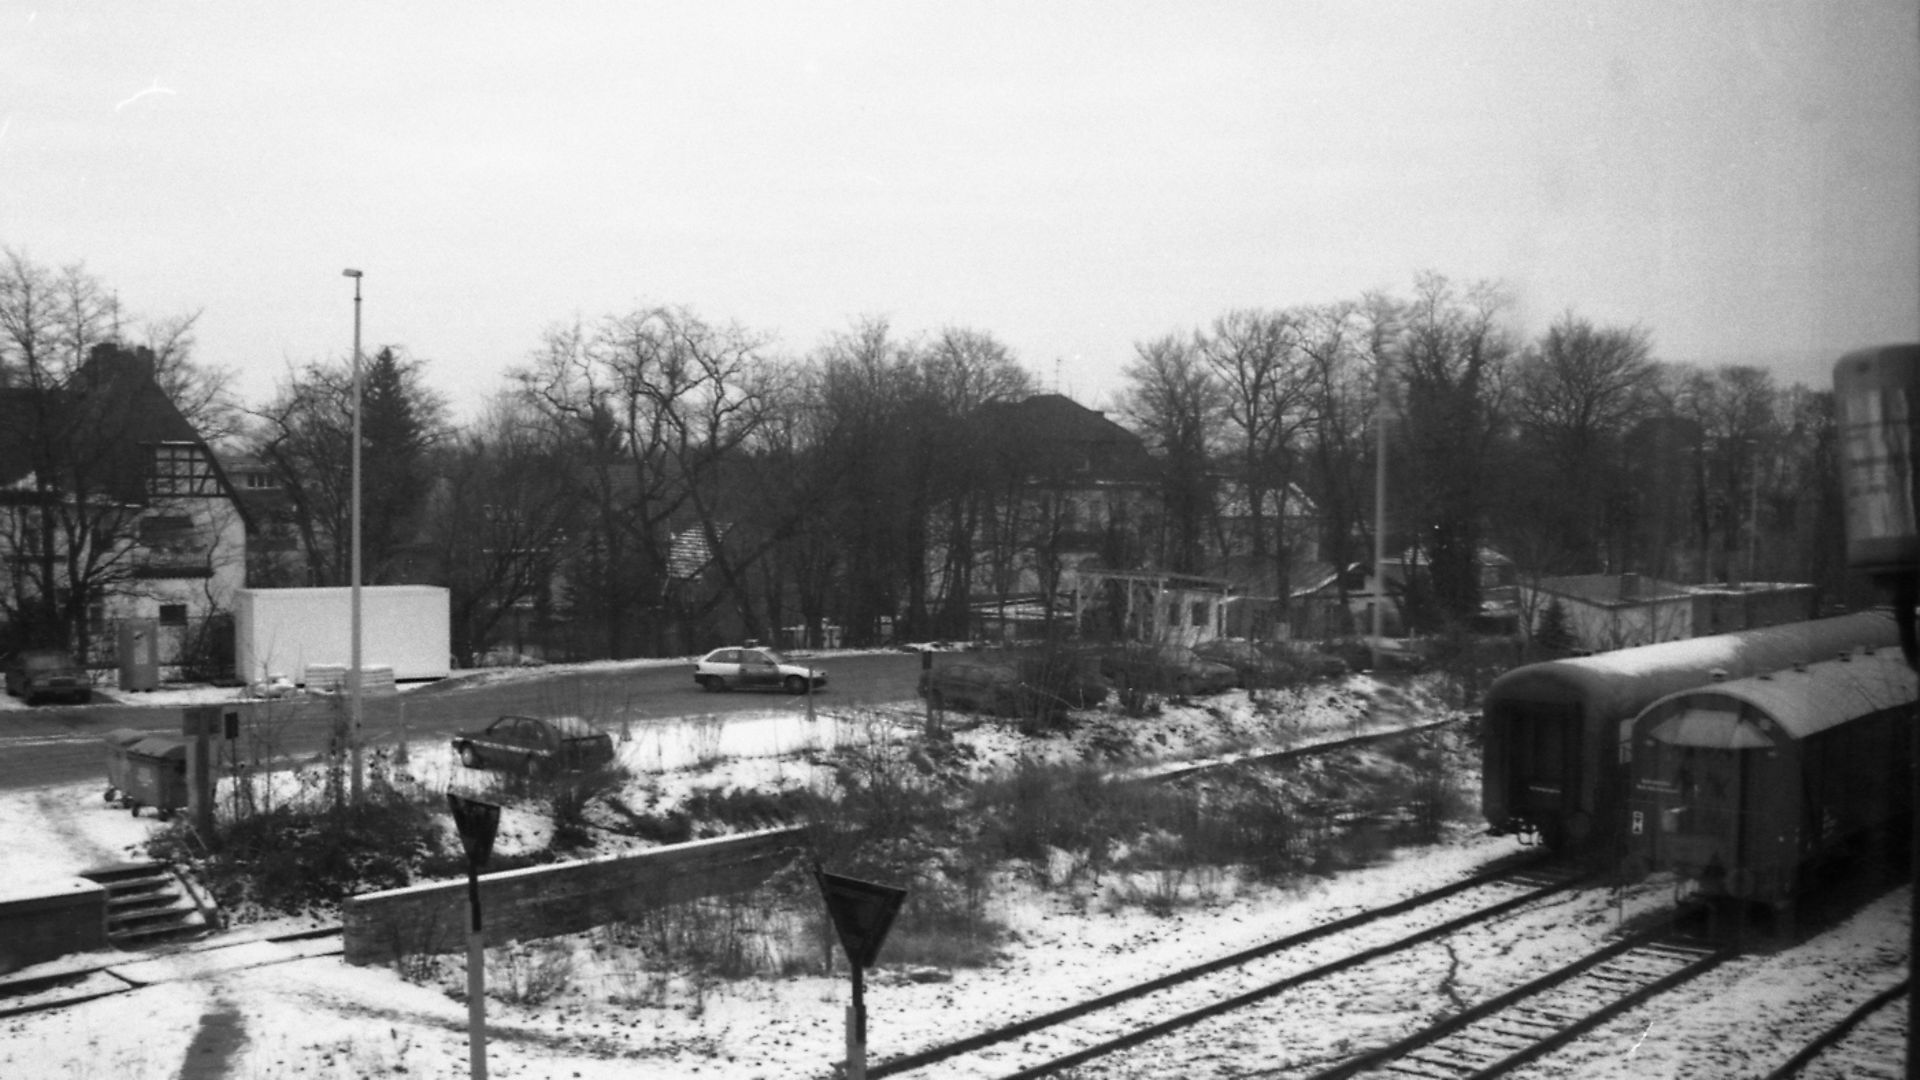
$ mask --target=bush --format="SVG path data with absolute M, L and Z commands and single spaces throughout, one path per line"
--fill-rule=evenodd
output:
M 562 773 L 534 781 L 535 789 L 541 794 L 548 805 L 554 825 L 554 846 L 564 849 L 588 846 L 592 840 L 587 811 L 592 802 L 616 794 L 629 778 L 628 772 L 619 766 L 609 765 L 573 773 Z
M 413 884 L 419 866 L 452 855 L 441 846 L 442 833 L 434 811 L 425 804 L 389 794 L 352 805 L 318 810 L 288 804 L 238 820 L 217 822 L 209 853 L 199 861 L 190 858 L 185 821 L 155 836 L 148 848 L 156 858 L 192 860 L 222 906 L 232 906 L 249 901 L 276 912 L 303 913 L 314 907 L 336 905 L 352 894 Z

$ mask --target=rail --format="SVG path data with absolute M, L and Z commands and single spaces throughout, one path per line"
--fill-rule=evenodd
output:
M 1471 876 L 1382 907 L 1375 908 L 1056 1010 L 884 1061 L 867 1069 L 873 1079 L 897 1075 L 1020 1038 L 1172 988 L 1289 951 L 1326 937 L 1430 906 L 1472 890 L 1499 885 L 1519 885 L 1526 891 L 1380 945 L 1364 948 L 1346 956 L 1140 1028 L 1009 1075 L 1009 1079 L 1046 1075 L 1133 1046 L 1347 969 L 1404 950 L 1569 889 L 1586 879 L 1578 875 L 1552 875 L 1542 883 L 1527 877 L 1550 864 L 1546 858 L 1534 855 L 1508 861 Z
M 1649 998 L 1702 975 L 1735 954 L 1733 947 L 1706 949 L 1674 943 L 1670 923 L 1614 942 L 1539 978 L 1440 1021 L 1404 1039 L 1314 1075 L 1313 1080 L 1342 1080 L 1370 1073 L 1387 1071 L 1478 1080 L 1499 1076 L 1556 1049 Z
M 1843 1040 L 1856 1026 L 1880 1009 L 1904 997 L 1907 993 L 1910 981 L 1904 979 L 1883 990 L 1857 1007 L 1806 1045 L 1784 1064 L 1766 1075 L 1765 1080 L 1786 1080 L 1797 1075 L 1822 1052 Z

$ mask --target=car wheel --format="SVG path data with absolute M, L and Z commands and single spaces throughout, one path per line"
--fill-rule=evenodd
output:
M 700 676 L 698 680 L 700 686 L 703 691 L 710 693 L 717 692 L 723 688 L 723 684 L 721 680 L 713 676 Z
M 808 681 L 799 675 L 790 675 L 784 681 L 784 685 L 787 692 L 791 694 L 799 694 L 806 692 Z
M 529 780 L 540 780 L 547 772 L 544 762 L 539 757 L 529 755 L 524 764 L 524 775 Z
M 478 769 L 482 764 L 481 756 L 471 745 L 460 747 L 459 755 L 461 762 L 465 767 Z

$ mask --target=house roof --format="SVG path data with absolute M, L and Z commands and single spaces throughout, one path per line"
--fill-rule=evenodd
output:
M 29 486 L 42 469 L 56 474 L 59 487 L 79 486 L 130 505 L 148 502 L 147 482 L 152 468 L 151 447 L 162 443 L 191 444 L 205 452 L 223 491 L 231 497 L 232 488 L 204 441 L 155 380 L 152 351 L 106 344 L 94 346 L 86 362 L 59 388 L 0 387 L 0 488 Z
M 1632 606 L 1649 602 L 1689 598 L 1693 593 L 1688 587 L 1659 579 L 1630 574 L 1593 574 L 1542 579 L 1535 587 L 1538 591 L 1599 606 Z
M 994 449 L 1021 455 L 1031 476 L 1079 475 L 1093 481 L 1144 480 L 1153 477 L 1156 467 L 1141 438 L 1096 410 L 1092 410 L 1061 394 L 1041 394 L 1016 402 L 993 402 L 982 406 L 975 415 Z

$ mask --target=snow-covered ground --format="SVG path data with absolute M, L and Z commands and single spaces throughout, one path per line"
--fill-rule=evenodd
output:
M 465 1007 L 441 982 L 409 983 L 388 967 L 349 968 L 336 956 L 293 958 L 288 948 L 254 941 L 127 969 L 154 984 L 70 1007 L 0 1019 L 0 1077 L 269 1078 L 465 1076 Z M 989 902 L 1010 943 L 990 965 L 937 972 L 880 968 L 869 979 L 870 1062 L 1048 1009 L 1436 886 L 1513 849 L 1461 822 L 1444 842 L 1337 875 L 1268 885 L 1232 883 L 1168 914 L 1009 887 Z M 541 1004 L 488 1003 L 490 1074 L 499 1077 L 825 1077 L 842 1054 L 846 978 L 798 975 L 620 993 L 633 973 L 605 963 L 606 939 L 584 934 L 571 941 L 573 985 Z M 1112 1060 L 1082 1066 L 1074 1076 L 1306 1076 L 1342 1054 L 1389 1040 L 1420 1018 L 1522 982 L 1661 900 L 1659 881 L 1621 894 L 1595 889 L 1505 920 L 1479 938 L 1425 948 Z M 1526 1076 L 1729 1077 L 1762 1074 L 1850 1007 L 1905 975 L 1907 889 L 1883 896 L 1811 942 L 1742 957 L 1534 1066 Z M 650 795 L 670 800 L 694 787 L 760 788 L 807 783 L 808 763 L 854 741 L 914 737 L 914 708 L 808 719 L 783 700 L 760 716 L 637 729 L 620 751 Z M 1200 757 L 1250 745 L 1315 741 L 1438 716 L 1433 706 L 1357 679 L 1292 697 L 1278 719 L 1239 692 L 1126 723 L 1129 739 L 1170 759 Z M 0 801 L 8 877 L 69 874 L 87 865 L 136 854 L 156 822 L 106 806 L 95 783 L 6 794 Z M 1898 1074 L 1899 1008 L 1882 1011 L 1877 1027 L 1805 1075 L 1848 1077 Z M 1087 753 L 1086 734 L 1028 743 L 993 724 L 962 733 L 982 771 L 1038 751 L 1066 760 Z M 414 746 L 408 770 L 428 787 L 478 783 L 437 743 Z M 537 846 L 544 838 L 538 813 L 510 810 L 502 828 L 506 845 Z M 932 1076 L 992 1075 L 992 1058 L 925 1071 Z M 493 985 L 531 957 L 503 950 Z

